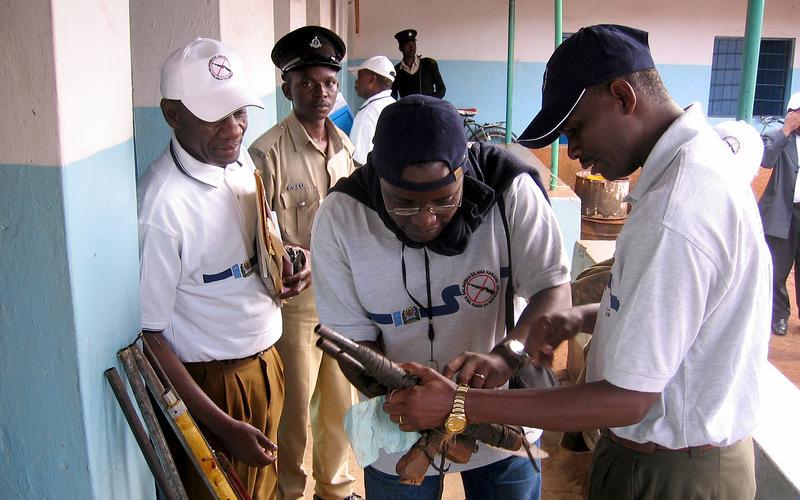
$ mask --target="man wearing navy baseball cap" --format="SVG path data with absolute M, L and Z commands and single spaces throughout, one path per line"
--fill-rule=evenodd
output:
M 381 114 L 366 165 L 338 183 L 319 209 L 312 234 L 312 270 L 320 321 L 344 335 L 382 351 L 390 360 L 422 362 L 451 376 L 457 372 L 462 388 L 502 388 L 527 356 L 523 345 L 534 318 L 570 300 L 568 262 L 557 223 L 537 174 L 506 151 L 484 143 L 466 144 L 462 120 L 451 103 L 431 96 L 412 95 L 386 107 Z M 466 464 L 449 464 L 449 471 L 461 473 L 467 498 L 539 499 L 540 479 L 537 463 L 482 444 Z M 440 473 L 430 466 L 421 487 L 399 482 L 398 460 L 408 449 L 377 453 L 378 443 L 373 448 L 377 459 L 364 469 L 367 498 L 437 499 Z M 513 296 L 531 301 L 514 329 Z M 399 428 L 387 421 L 388 429 L 370 429 L 369 435 L 394 436 Z M 406 415 L 391 415 L 403 431 Z M 355 442 L 356 452 L 370 445 Z M 459 407 L 451 396 L 447 408 Z
M 532 147 L 544 147 L 562 133 L 567 136 L 569 156 L 609 180 L 627 176 L 641 167 L 640 178 L 628 198 L 633 208 L 616 245 L 615 260 L 601 302 L 548 313 L 530 329 L 527 347 L 537 362 L 548 362 L 559 344 L 581 330 L 595 333 L 587 362 L 587 384 L 510 395 L 499 391 L 470 390 L 465 400 L 467 421 L 531 425 L 553 430 L 574 431 L 593 427 L 604 429 L 595 450 L 590 487 L 590 499 L 643 498 L 676 499 L 692 498 L 753 499 L 755 491 L 752 433 L 759 405 L 759 378 L 766 361 L 769 334 L 771 264 L 754 198 L 741 178 L 734 153 L 707 122 L 698 102 L 682 110 L 669 96 L 651 59 L 647 32 L 619 25 L 599 25 L 582 28 L 556 49 L 546 66 L 541 110 L 519 140 Z M 457 387 L 436 373 L 420 368 L 411 371 L 422 378 L 422 384 L 395 394 L 392 412 L 402 415 L 408 430 L 426 428 L 443 423 Z

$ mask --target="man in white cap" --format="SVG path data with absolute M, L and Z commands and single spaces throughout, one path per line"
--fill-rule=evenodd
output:
M 254 166 L 240 146 L 247 126 L 247 106 L 262 107 L 257 96 L 248 88 L 241 61 L 235 52 L 216 40 L 197 38 L 169 56 L 161 68 L 161 110 L 173 133 L 167 148 L 140 179 L 137 193 L 140 249 L 141 310 L 144 339 L 153 349 L 171 381 L 214 448 L 228 454 L 248 493 L 255 499 L 274 498 L 277 489 L 276 454 L 277 429 L 283 405 L 283 367 L 274 345 L 281 335 L 281 312 L 253 267 L 255 263 L 256 213 Z M 208 491 L 186 457 L 175 456 L 189 498 L 210 498 Z
M 759 202 L 759 208 L 766 238 L 773 259 L 773 285 L 772 332 L 777 335 L 786 335 L 790 308 L 786 282 L 789 273 L 793 265 L 800 260 L 800 185 L 798 175 L 800 152 L 800 141 L 797 136 L 800 132 L 800 92 L 792 95 L 789 101 L 783 127 L 772 130 L 763 136 L 765 148 L 761 166 L 774 170 Z M 795 279 L 795 296 L 800 298 L 800 283 Z
M 375 56 L 366 60 L 362 65 L 349 69 L 350 72 L 357 74 L 355 85 L 356 94 L 366 101 L 360 108 L 355 118 L 349 136 L 355 147 L 353 159 L 358 166 L 366 165 L 367 155 L 373 148 L 373 138 L 378 119 L 384 108 L 395 101 L 391 94 L 391 88 L 396 75 L 396 71 L 390 60 L 384 56 Z

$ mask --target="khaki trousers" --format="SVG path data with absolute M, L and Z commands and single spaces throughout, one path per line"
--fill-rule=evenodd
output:
M 284 395 L 283 376 L 281 359 L 275 348 L 271 348 L 257 356 L 239 360 L 184 363 L 192 377 L 205 393 L 224 411 L 235 419 L 249 423 L 261 431 L 273 442 L 278 442 L 278 424 L 281 418 Z M 251 467 L 237 461 L 232 461 L 232 465 L 253 500 L 270 500 L 275 498 L 277 493 L 277 471 L 275 463 L 265 467 Z M 212 498 L 207 488 L 186 455 L 180 461 L 176 455 L 176 463 L 190 499 L 195 500 Z M 214 434 L 204 430 L 203 434 L 214 449 L 222 449 Z
M 752 438 L 747 438 L 726 447 L 692 451 L 666 451 L 658 450 L 648 453 L 634 451 L 603 436 L 595 446 L 590 481 L 590 500 L 753 500 L 755 493 L 754 452 Z
M 282 500 L 302 499 L 307 475 L 303 468 L 303 457 L 308 438 L 308 429 L 310 420 L 313 443 L 313 477 L 315 481 L 314 493 L 325 499 L 342 499 L 352 494 L 355 478 L 349 474 L 348 467 L 349 444 L 343 426 L 344 415 L 355 400 L 355 391 L 339 369 L 338 363 L 315 346 L 317 336 L 313 330 L 318 320 L 312 289 L 306 289 L 299 295 L 288 300 L 282 309 L 283 321 L 283 335 L 276 345 L 284 363 L 286 390 L 283 415 L 278 431 L 279 456 L 278 461 L 278 498 Z

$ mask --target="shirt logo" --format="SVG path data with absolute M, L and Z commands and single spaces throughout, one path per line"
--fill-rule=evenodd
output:
M 322 45 L 318 37 L 319 36 L 315 36 L 308 45 L 312 48 L 317 49 L 321 48 Z
M 479 270 L 469 274 L 462 283 L 462 293 L 467 303 L 475 307 L 482 308 L 492 303 L 498 293 L 500 281 L 498 277 L 490 271 L 484 270 Z
M 408 324 L 416 322 L 420 320 L 420 314 L 419 309 L 415 306 L 411 306 L 402 311 L 402 324 Z
M 216 55 L 210 59 L 208 65 L 209 71 L 213 78 L 220 80 L 226 80 L 231 78 L 233 74 L 229 60 L 224 55 Z
M 289 191 L 297 190 L 301 190 L 305 189 L 305 184 L 303 183 L 294 183 L 296 184 L 291 184 L 287 185 L 286 190 Z

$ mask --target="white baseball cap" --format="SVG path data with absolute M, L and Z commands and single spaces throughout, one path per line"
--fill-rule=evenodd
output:
M 798 93 L 793 94 L 790 98 L 787 105 L 787 111 L 800 109 L 800 92 L 796 92 Z
M 246 106 L 255 106 L 263 109 L 261 102 L 248 85 L 240 58 L 233 50 L 216 40 L 205 38 L 196 38 L 184 47 L 174 52 L 167 58 L 162 67 L 160 88 L 163 99 L 179 100 L 197 117 L 207 122 L 215 122 Z
M 383 56 L 375 56 L 366 60 L 362 65 L 348 69 L 351 73 L 356 73 L 360 70 L 365 69 L 371 71 L 388 79 L 394 81 L 396 74 L 395 68 L 387 57 Z

